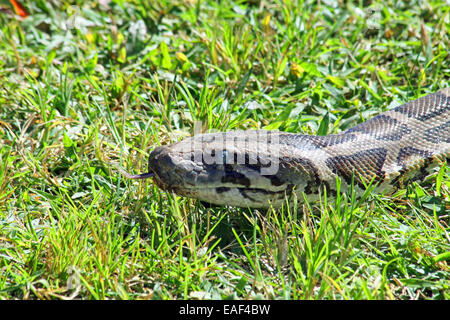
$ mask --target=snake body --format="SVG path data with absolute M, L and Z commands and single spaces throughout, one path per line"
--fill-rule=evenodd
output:
M 298 199 L 303 199 L 302 193 L 313 200 L 326 189 L 328 196 L 337 192 L 336 175 L 340 178 L 344 188 L 352 183 L 361 190 L 371 181 L 376 182 L 377 190 L 395 190 L 413 179 L 421 179 L 429 173 L 430 169 L 450 159 L 450 87 L 394 108 L 338 134 L 323 136 L 304 135 L 274 131 L 256 130 L 224 132 L 197 135 L 174 144 L 154 148 L 149 157 L 149 172 L 139 175 L 124 174 L 129 178 L 140 179 L 152 177 L 160 188 L 216 205 L 264 208 L 269 206 L 280 207 L 286 196 L 294 192 Z

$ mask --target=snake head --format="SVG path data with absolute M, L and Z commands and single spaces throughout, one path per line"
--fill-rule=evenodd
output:
M 198 199 L 201 201 L 218 205 L 229 205 L 245 207 L 268 207 L 271 203 L 275 206 L 280 206 L 287 194 L 291 193 L 294 185 L 298 187 L 306 183 L 305 173 L 301 170 L 292 170 L 292 168 L 302 168 L 296 164 L 292 163 L 286 154 L 286 150 L 280 150 L 281 145 L 279 140 L 280 132 L 258 130 L 260 131 L 236 131 L 224 133 L 201 134 L 171 145 L 158 147 L 151 152 L 149 159 L 149 172 L 153 172 L 155 183 L 162 189 L 175 192 L 180 195 Z

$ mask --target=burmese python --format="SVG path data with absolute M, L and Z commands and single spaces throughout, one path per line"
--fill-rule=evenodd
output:
M 201 134 L 171 145 L 154 148 L 149 157 L 149 172 L 139 175 L 133 175 L 123 172 L 126 177 L 136 179 L 153 177 L 157 185 L 163 189 L 212 204 L 259 208 L 268 207 L 270 201 L 274 207 L 280 207 L 286 196 L 293 192 L 297 194 L 297 199 L 303 199 L 302 192 L 313 200 L 325 187 L 328 195 L 336 194 L 336 174 L 340 177 L 344 188 L 352 182 L 362 189 L 370 181 L 376 181 L 377 190 L 396 189 L 409 180 L 423 178 L 431 168 L 450 160 L 450 87 L 440 91 L 396 107 L 341 133 L 324 136 L 303 135 L 273 131 L 256 130 Z

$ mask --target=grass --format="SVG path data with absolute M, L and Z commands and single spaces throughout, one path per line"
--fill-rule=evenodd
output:
M 39 1 L 21 1 L 31 14 L 25 20 L 0 11 L 0 221 L 0 299 L 392 299 L 450 299 L 450 229 L 450 169 L 444 166 L 423 183 L 414 183 L 393 195 L 370 193 L 370 188 L 360 200 L 349 190 L 342 190 L 334 200 L 326 199 L 316 203 L 304 202 L 290 209 L 262 211 L 231 208 L 205 208 L 196 201 L 162 191 L 149 180 L 140 182 L 124 180 L 112 166 L 117 163 L 135 173 L 146 172 L 146 158 L 155 146 L 177 141 L 192 134 L 195 121 L 201 121 L 203 131 L 263 128 L 310 134 L 337 133 L 399 104 L 448 86 L 450 77 L 450 9 L 445 1 L 392 1 L 338 5 L 328 1 L 211 1 L 205 0 L 111 1 L 106 7 L 98 1 Z

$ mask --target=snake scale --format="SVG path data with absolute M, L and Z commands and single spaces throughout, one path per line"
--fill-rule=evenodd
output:
M 280 207 L 288 194 L 295 192 L 298 199 L 303 199 L 303 191 L 313 201 L 325 189 L 330 196 L 336 193 L 336 176 L 340 177 L 344 188 L 352 183 L 360 189 L 373 180 L 376 184 L 376 191 L 395 190 L 411 180 L 422 179 L 435 167 L 450 159 L 450 87 L 396 107 L 340 133 L 323 136 L 304 135 L 274 131 L 257 130 L 222 132 L 197 135 L 167 146 L 156 147 L 149 156 L 149 172 L 137 176 L 122 172 L 127 178 L 142 179 L 152 177 L 159 187 L 177 194 L 220 206 L 225 205 L 256 208 Z

